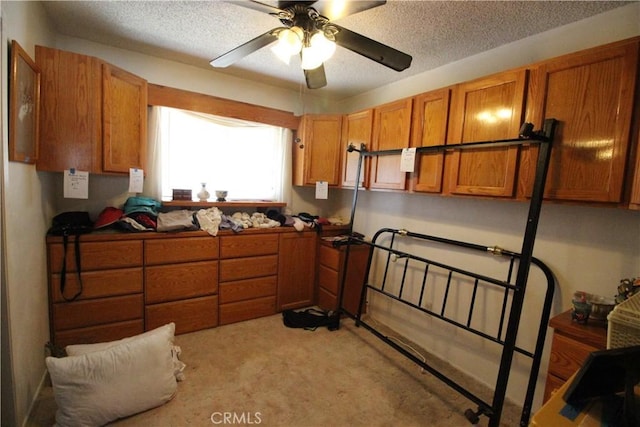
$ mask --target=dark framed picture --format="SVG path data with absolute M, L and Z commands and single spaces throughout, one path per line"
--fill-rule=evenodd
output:
M 40 70 L 34 62 L 17 42 L 13 40 L 11 46 L 11 61 L 9 94 L 10 98 L 9 110 L 10 114 L 9 131 L 9 160 L 34 164 L 38 157 L 39 119 L 40 95 Z

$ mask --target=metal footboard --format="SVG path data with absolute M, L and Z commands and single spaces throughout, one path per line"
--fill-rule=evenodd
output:
M 468 410 L 465 415 L 472 422 L 477 422 L 478 415 L 486 415 L 491 420 L 499 420 L 507 385 L 496 382 L 495 394 L 499 402 L 487 402 L 460 383 L 444 374 L 379 330 L 373 322 L 368 322 L 362 315 L 368 296 L 372 293 L 418 311 L 504 348 L 511 345 L 513 351 L 531 359 L 531 365 L 526 396 L 521 417 L 521 425 L 528 425 L 542 353 L 555 284 L 552 273 L 544 263 L 533 257 L 531 264 L 538 268 L 544 276 L 544 293 L 535 348 L 529 349 L 516 345 L 514 333 L 507 330 L 508 318 L 513 302 L 513 295 L 520 290 L 515 280 L 518 265 L 521 260 L 521 254 L 494 247 L 485 246 L 397 229 L 383 228 L 376 233 L 370 242 L 354 239 L 359 244 L 369 245 L 371 249 L 367 266 L 368 276 L 363 287 L 358 313 L 351 313 L 343 309 L 343 313 L 354 319 L 357 326 L 363 326 L 398 351 L 477 405 L 477 410 Z M 505 264 L 503 277 L 495 277 L 475 272 L 446 261 L 437 260 L 400 249 L 398 243 L 406 238 L 447 247 L 460 248 L 464 251 L 472 251 L 493 259 L 498 258 Z M 488 292 L 499 293 L 499 308 L 494 315 L 499 319 L 490 327 L 474 324 L 474 317 L 484 315 L 485 306 L 477 302 L 478 294 Z M 465 292 L 464 298 L 466 306 L 463 310 L 449 310 L 450 306 L 461 299 L 461 289 Z M 441 289 L 439 301 L 425 297 L 435 286 Z M 377 277 L 374 281 L 372 265 L 378 262 Z

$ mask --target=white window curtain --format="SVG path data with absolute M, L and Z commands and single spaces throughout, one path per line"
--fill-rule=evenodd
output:
M 162 157 L 161 153 L 162 145 L 162 134 L 167 135 L 167 129 L 162 130 L 163 122 L 161 119 L 162 107 L 152 106 L 148 108 L 148 138 L 146 175 L 143 188 L 143 195 L 153 198 L 157 200 L 162 200 Z M 164 122 L 166 128 L 168 123 Z
M 205 182 L 213 200 L 215 190 L 229 190 L 229 199 L 275 200 L 291 204 L 291 168 L 292 130 L 233 119 L 169 108 L 153 106 L 149 108 L 148 121 L 149 144 L 144 194 L 159 200 L 170 200 L 172 188 L 191 188 L 194 195 L 199 191 L 201 181 Z

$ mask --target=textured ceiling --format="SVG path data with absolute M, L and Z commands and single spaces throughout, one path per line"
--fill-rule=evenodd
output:
M 414 56 L 411 67 L 399 73 L 338 46 L 334 56 L 325 65 L 328 86 L 315 90 L 336 99 L 346 98 L 490 49 L 628 4 L 620 1 L 413 1 L 391 0 L 384 5 L 335 20 L 337 24 Z M 225 69 L 213 69 L 209 64 L 210 60 L 259 35 L 281 25 L 277 19 L 265 13 L 228 2 L 216 1 L 44 1 L 43 5 L 58 33 L 185 63 L 220 72 L 262 81 L 273 85 L 298 90 L 304 83 L 304 76 L 296 57 L 289 66 L 278 60 L 268 47 L 262 48 Z M 263 1 L 275 7 L 277 2 Z

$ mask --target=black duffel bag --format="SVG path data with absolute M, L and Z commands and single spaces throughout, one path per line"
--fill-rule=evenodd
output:
M 284 325 L 290 328 L 301 328 L 309 330 L 315 330 L 316 328 L 326 326 L 331 331 L 339 329 L 339 313 L 335 312 L 326 312 L 311 308 L 303 310 L 298 311 L 290 310 L 284 310 L 282 313 Z
M 89 213 L 84 211 L 71 211 L 69 212 L 64 212 L 57 215 L 52 219 L 52 224 L 48 234 L 64 236 L 75 235 L 90 233 L 93 229 L 93 223 L 90 218 Z
M 52 220 L 52 225 L 48 232 L 51 235 L 63 236 L 63 257 L 61 270 L 60 291 L 63 297 L 67 301 L 72 301 L 76 299 L 81 295 L 83 288 L 81 274 L 81 261 L 80 252 L 79 235 L 89 233 L 93 230 L 93 224 L 88 213 L 83 211 L 71 211 L 61 213 L 55 216 Z M 74 236 L 75 261 L 78 287 L 73 296 L 69 297 L 65 295 L 67 256 L 67 249 L 69 236 Z

